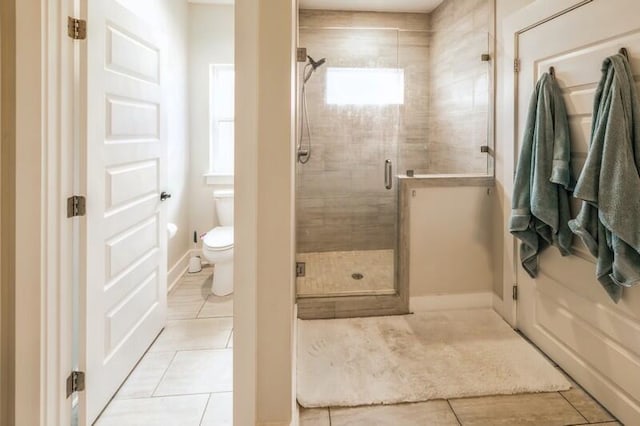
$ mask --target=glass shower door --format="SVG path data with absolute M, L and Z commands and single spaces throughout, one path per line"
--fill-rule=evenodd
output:
M 316 70 L 304 86 L 309 127 L 304 116 L 302 122 L 300 147 L 310 152 L 307 163 L 298 163 L 296 174 L 297 262 L 303 263 L 304 275 L 297 278 L 298 297 L 314 297 L 394 294 L 396 286 L 397 224 L 397 193 L 398 153 L 400 148 L 402 123 L 401 110 L 406 100 L 405 68 L 400 66 L 399 35 L 398 30 L 376 29 L 321 29 L 300 27 L 300 43 L 316 61 L 326 57 L 326 62 Z M 299 105 L 304 106 L 302 95 Z

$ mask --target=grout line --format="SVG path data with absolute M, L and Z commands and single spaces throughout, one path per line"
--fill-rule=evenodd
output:
M 207 400 L 207 404 L 206 402 L 199 424 L 201 426 L 202 426 L 202 422 L 204 421 L 204 417 L 207 411 L 209 403 L 210 403 L 211 399 L 211 395 L 210 393 Z
M 213 392 L 207 391 L 196 393 L 186 393 L 174 394 L 160 395 L 152 397 L 153 398 L 160 398 L 175 397 L 190 396 L 207 395 L 220 394 L 229 393 L 233 393 L 233 390 L 226 390 L 222 391 L 217 391 Z M 144 398 L 135 398 L 138 399 L 146 399 Z
M 446 400 L 446 401 L 451 410 L 452 414 L 453 413 L 456 420 L 460 426 L 462 425 L 462 423 L 458 417 L 458 416 L 453 407 L 449 399 Z
M 328 414 L 329 420 L 329 426 L 332 426 L 331 411 L 331 407 L 327 407 Z
M 201 314 L 204 307 L 207 304 L 209 297 L 208 295 L 204 300 L 202 304 L 198 310 L 197 314 L 195 319 L 202 319 L 204 318 L 200 318 L 200 314 Z
M 563 392 L 557 392 L 570 406 L 584 419 L 587 424 L 590 423 L 588 419 L 580 412 L 580 410 L 575 407 L 562 393 Z
M 174 355 L 161 376 L 160 379 L 156 385 L 151 393 L 151 397 L 154 397 L 157 390 L 160 384 L 166 375 L 167 372 L 175 360 L 175 359 L 177 355 L 178 351 L 175 351 Z

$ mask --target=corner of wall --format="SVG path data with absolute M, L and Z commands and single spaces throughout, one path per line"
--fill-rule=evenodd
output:
M 14 262 L 15 226 L 15 191 L 14 187 L 15 173 L 15 64 L 15 0 L 0 2 L 0 136 L 0 188 L 3 195 L 0 201 L 0 424 L 14 424 L 14 396 L 15 370 L 13 366 L 15 361 L 15 329 L 14 294 L 15 272 L 13 266 Z

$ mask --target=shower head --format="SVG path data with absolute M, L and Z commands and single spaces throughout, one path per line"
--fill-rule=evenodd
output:
M 326 58 L 322 58 L 316 62 L 312 57 L 308 56 L 307 57 L 313 69 L 314 70 L 315 70 L 321 66 L 326 62 Z

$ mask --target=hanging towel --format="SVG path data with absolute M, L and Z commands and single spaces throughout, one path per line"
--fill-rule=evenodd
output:
M 537 276 L 538 268 L 537 255 L 549 245 L 555 245 L 563 256 L 569 255 L 573 235 L 567 224 L 570 219 L 570 209 L 569 200 L 571 187 L 570 158 L 570 138 L 566 109 L 560 89 L 553 77 L 545 72 L 539 81 L 530 103 L 524 138 L 518 163 L 514 185 L 512 210 L 510 222 L 510 232 L 521 241 L 520 256 L 523 268 L 533 277 Z
M 577 184 L 574 196 L 584 201 L 576 219 L 570 222 L 571 230 L 581 238 L 591 253 L 597 258 L 596 276 L 614 302 L 619 302 L 623 288 L 640 283 L 640 150 L 640 105 L 631 68 L 624 55 L 617 54 L 604 60 L 602 68 L 602 78 L 596 91 L 590 147 L 587 159 Z

